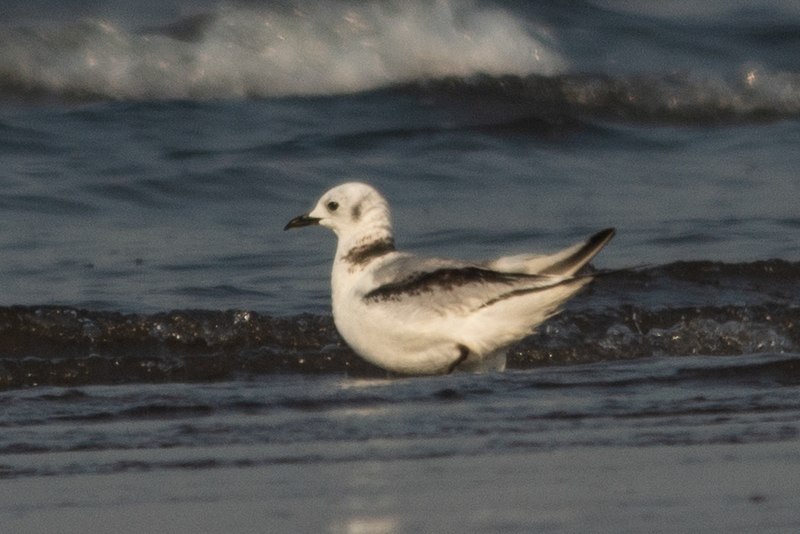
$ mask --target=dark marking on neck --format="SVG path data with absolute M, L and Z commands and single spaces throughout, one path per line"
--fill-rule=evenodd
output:
M 394 242 L 392 238 L 383 238 L 366 244 L 354 247 L 343 256 L 343 260 L 353 265 L 366 265 L 374 259 L 395 251 Z

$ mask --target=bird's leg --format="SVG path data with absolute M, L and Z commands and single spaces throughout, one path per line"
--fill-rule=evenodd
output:
M 458 344 L 456 348 L 459 352 L 457 359 L 448 367 L 447 374 L 452 373 L 460 364 L 466 360 L 470 352 L 468 348 L 462 344 Z

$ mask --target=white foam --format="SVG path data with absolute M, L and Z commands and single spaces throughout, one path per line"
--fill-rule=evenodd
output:
M 158 32 L 140 33 L 128 30 L 113 21 L 90 19 L 71 24 L 8 31 L 0 39 L 0 73 L 16 87 L 58 94 L 89 95 L 118 99 L 233 98 L 248 96 L 317 95 L 356 92 L 413 80 L 479 74 L 554 74 L 565 67 L 565 61 L 553 50 L 544 34 L 502 10 L 454 0 L 422 1 L 393 3 L 345 2 L 316 3 L 304 11 L 285 9 L 222 7 L 207 17 L 188 40 Z

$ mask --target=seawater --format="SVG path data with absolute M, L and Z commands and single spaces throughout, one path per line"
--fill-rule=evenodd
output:
M 643 450 L 653 446 L 791 443 L 798 437 L 800 230 L 800 150 L 800 13 L 795 3 L 663 2 L 657 5 L 607 1 L 558 3 L 484 2 L 193 2 L 97 3 L 6 2 L 0 17 L 0 240 L 0 478 L 13 479 L 257 467 L 462 458 L 600 447 Z M 426 255 L 478 259 L 564 247 L 612 225 L 618 233 L 594 264 L 612 270 L 531 336 L 510 349 L 507 374 L 398 379 L 365 364 L 342 343 L 330 319 L 328 279 L 335 238 L 321 231 L 284 233 L 285 222 L 310 208 L 323 190 L 348 179 L 371 182 L 391 200 L 399 247 Z

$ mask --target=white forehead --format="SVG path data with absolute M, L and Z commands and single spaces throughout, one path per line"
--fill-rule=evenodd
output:
M 379 192 L 370 185 L 358 182 L 349 182 L 335 187 L 324 194 L 321 199 L 322 202 L 327 202 L 333 200 L 340 202 L 359 202 L 366 199 L 373 198 L 377 200 L 383 199 Z

